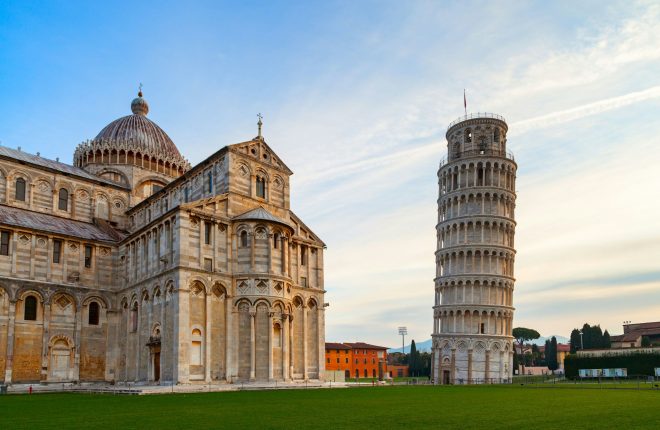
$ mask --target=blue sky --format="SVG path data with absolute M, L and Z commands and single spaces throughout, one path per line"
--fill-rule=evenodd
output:
M 518 179 L 515 325 L 534 327 L 545 335 L 568 333 L 588 320 L 619 334 L 623 320 L 657 321 L 660 310 L 660 181 L 657 174 L 660 153 L 660 5 L 656 2 L 424 2 L 420 1 L 228 2 L 1 2 L 0 9 L 0 140 L 3 145 L 69 161 L 77 143 L 94 136 L 110 121 L 129 112 L 129 103 L 142 81 L 151 116 L 194 164 L 222 146 L 254 137 L 256 113 L 263 112 L 265 138 L 292 169 L 292 208 L 326 241 L 327 339 L 398 345 L 397 326 L 407 324 L 411 337 L 420 341 L 431 337 L 438 162 L 446 153 L 444 133 L 449 122 L 462 114 L 462 90 L 467 87 L 468 111 L 504 114 L 509 124 L 508 144 L 519 165 Z

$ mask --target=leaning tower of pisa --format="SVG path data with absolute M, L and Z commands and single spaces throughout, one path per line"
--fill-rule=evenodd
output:
M 433 338 L 433 379 L 436 384 L 457 384 L 507 382 L 512 376 L 513 340 L 512 336 L 514 273 L 515 191 L 516 163 L 506 147 L 508 126 L 503 117 L 493 114 L 480 113 L 463 116 L 450 124 L 446 133 L 448 153 L 440 164 L 438 173 L 439 185 L 434 319 Z

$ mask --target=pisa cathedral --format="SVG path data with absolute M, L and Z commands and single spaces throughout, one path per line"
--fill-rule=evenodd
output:
M 237 381 L 263 381 L 322 380 L 324 376 L 324 302 L 323 243 L 290 209 L 289 183 L 292 172 L 266 143 L 260 131 L 254 139 L 224 147 L 193 167 L 187 162 L 165 132 L 147 117 L 149 108 L 141 92 L 131 105 L 132 114 L 109 123 L 96 137 L 77 146 L 72 165 L 0 146 L 0 379 L 7 383 L 48 382 L 229 383 Z
M 448 155 L 440 164 L 438 174 L 439 186 L 435 291 L 432 374 L 435 384 L 495 383 L 509 381 L 513 372 L 513 339 L 512 335 L 514 278 L 515 184 L 517 164 L 506 148 L 507 124 L 502 116 L 491 114 L 475 114 L 462 117 L 450 124 L 446 134 Z

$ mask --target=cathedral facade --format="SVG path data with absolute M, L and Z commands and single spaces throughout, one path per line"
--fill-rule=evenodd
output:
M 140 93 L 130 106 L 133 113 L 109 124 L 93 139 L 78 145 L 72 165 L 0 146 L 0 379 L 7 383 L 48 382 L 227 383 L 239 381 L 271 381 L 324 380 L 324 292 L 323 253 L 325 245 L 290 209 L 289 183 L 292 172 L 270 148 L 260 133 L 252 140 L 224 147 L 193 167 L 183 158 L 169 136 L 147 117 L 149 106 Z
M 432 367 L 433 379 L 436 384 L 500 383 L 510 381 L 513 369 L 513 339 L 512 335 L 515 247 L 514 249 L 516 192 L 515 185 L 517 165 L 506 147 L 508 126 L 503 117 L 493 114 L 475 114 L 462 117 L 450 124 L 446 134 L 448 155 L 440 164 L 438 175 L 439 186 L 435 291 L 434 319 L 432 348 L 433 362 Z

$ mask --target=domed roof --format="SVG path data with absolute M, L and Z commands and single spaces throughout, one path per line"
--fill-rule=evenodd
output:
M 138 92 L 138 97 L 133 100 L 131 104 L 132 115 L 125 116 L 114 121 L 109 124 L 96 136 L 95 140 L 101 140 L 121 142 L 131 141 L 136 150 L 142 149 L 145 153 L 166 158 L 181 158 L 180 152 L 168 135 L 155 123 L 146 117 L 149 110 L 148 104 L 142 96 L 142 92 Z

